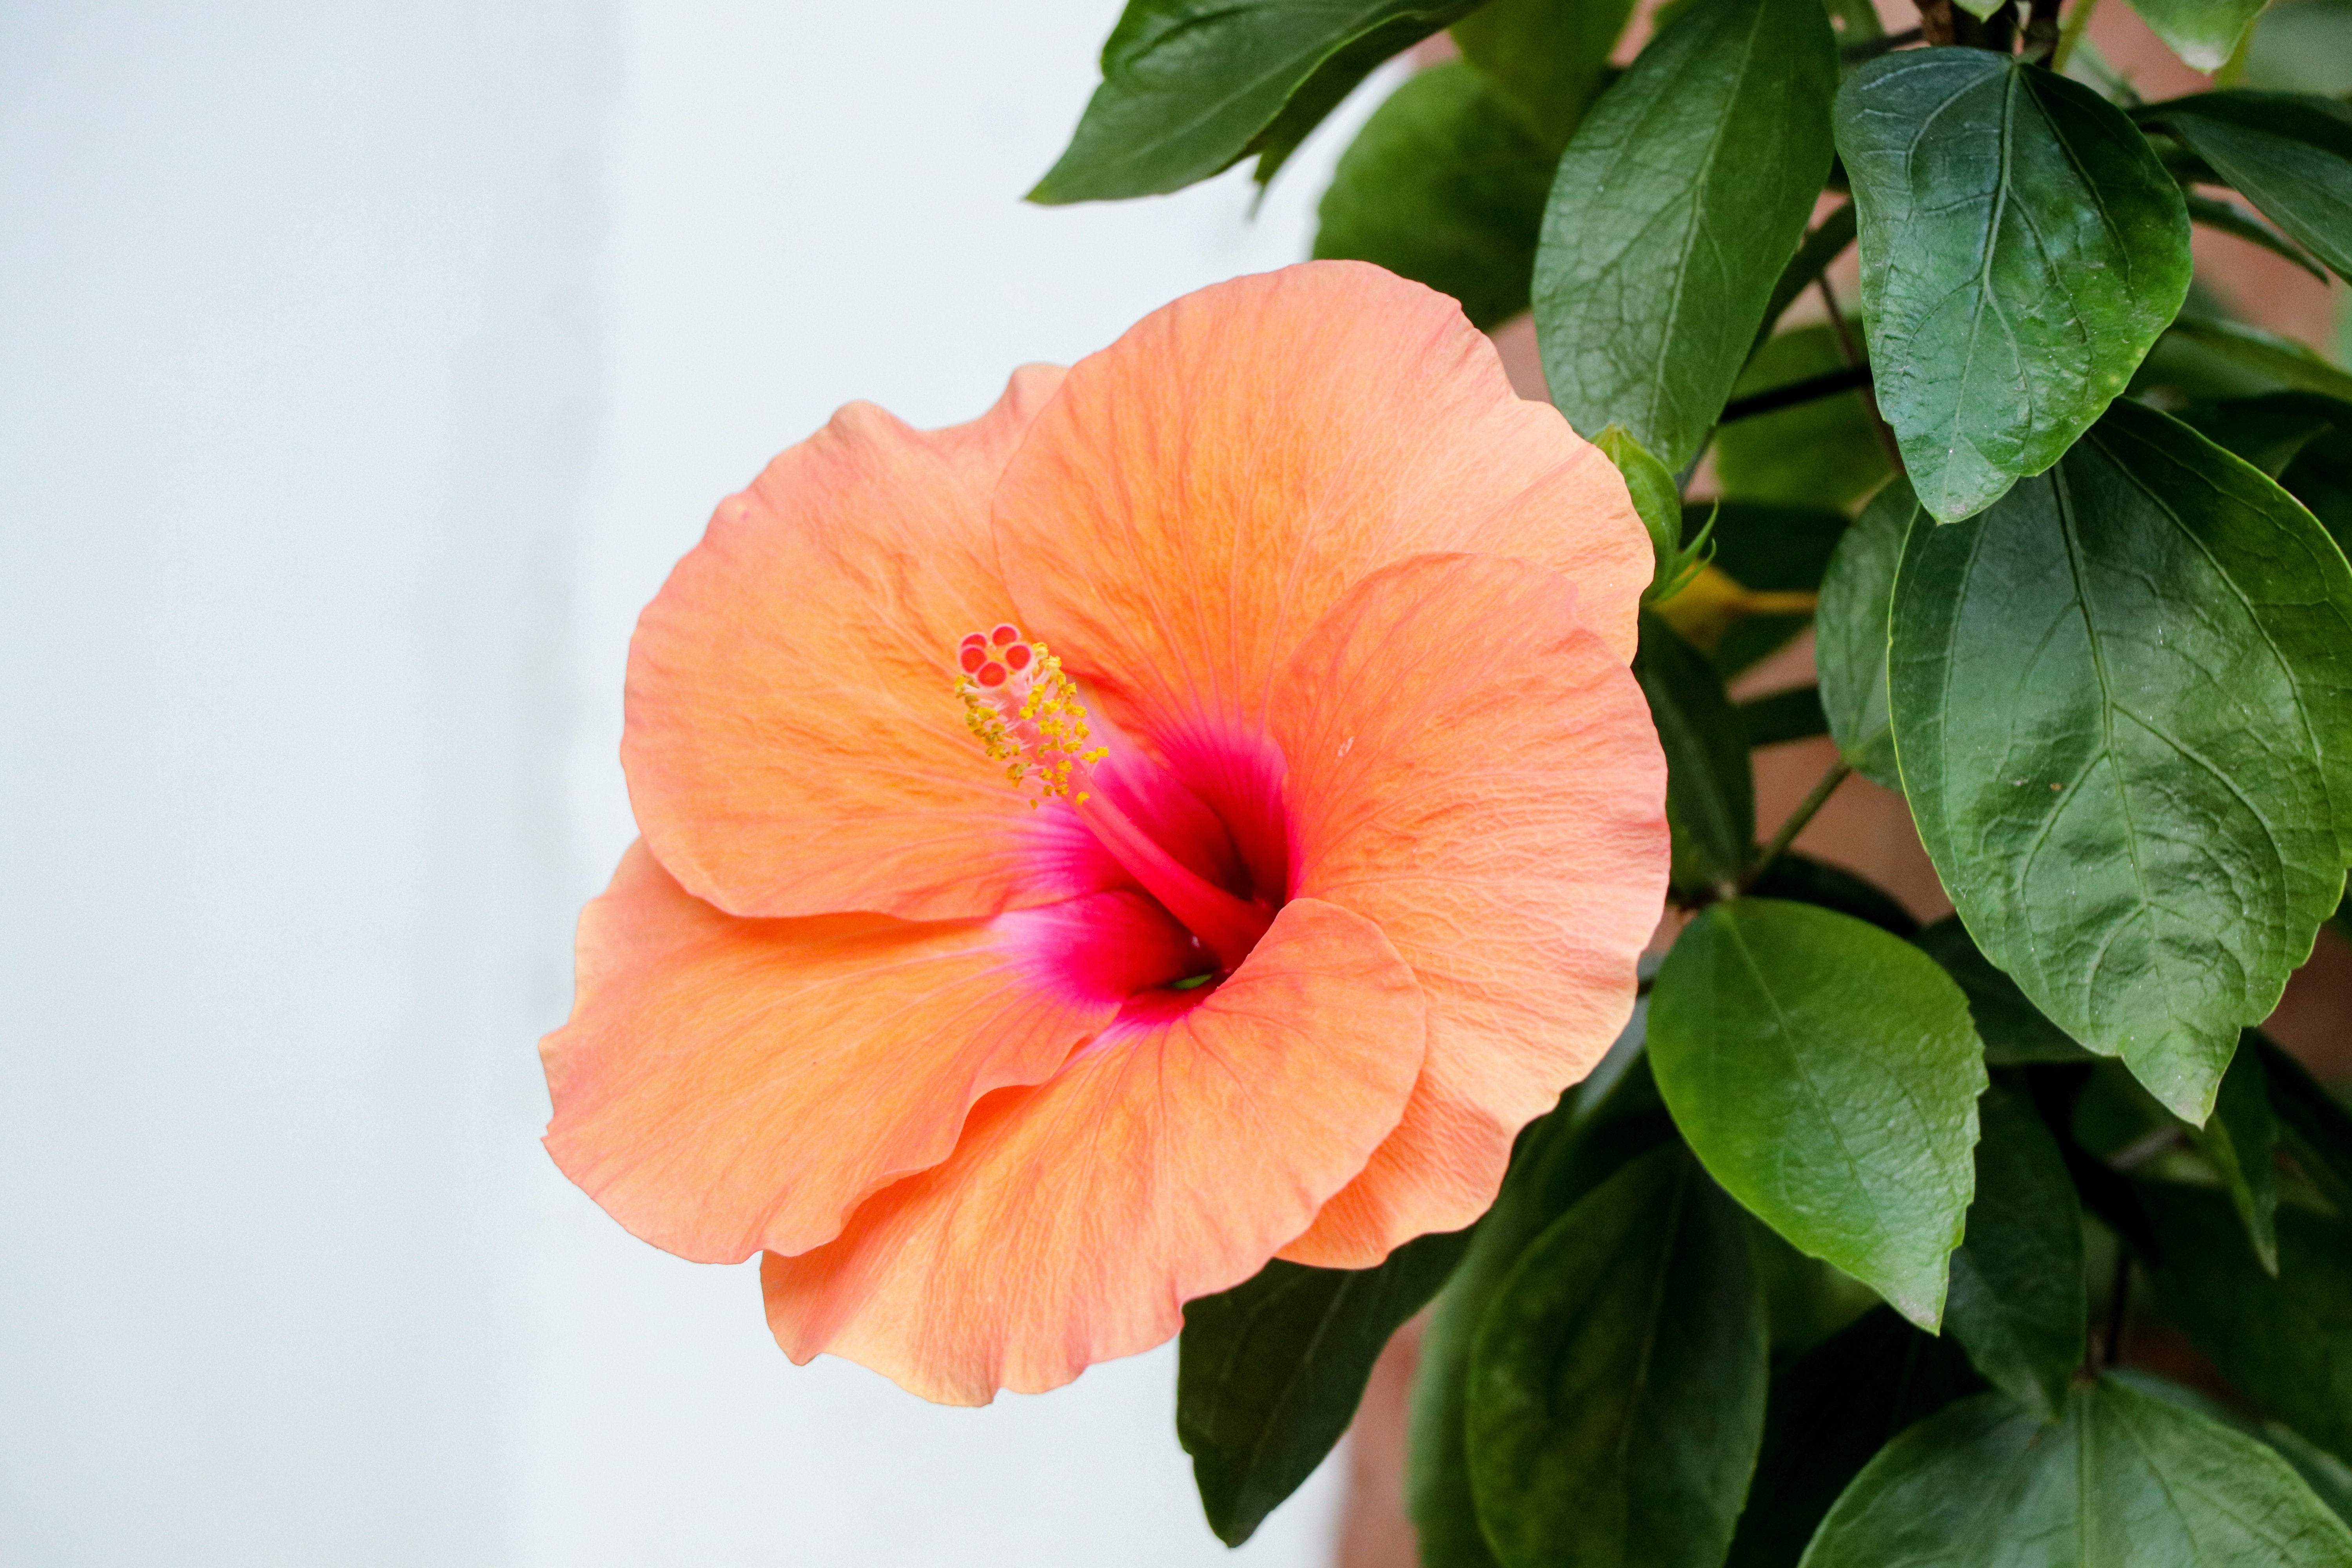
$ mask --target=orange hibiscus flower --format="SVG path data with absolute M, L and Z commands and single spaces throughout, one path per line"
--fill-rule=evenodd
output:
M 1314 1265 L 1367 1267 L 1414 1235 L 1467 1225 L 1492 1201 L 1517 1131 L 1588 1069 L 1626 1019 L 1667 874 L 1663 762 L 1628 661 L 1653 552 L 1614 468 L 1548 406 L 1514 396 L 1491 347 L 1444 297 L 1360 263 L 1311 263 L 1187 296 L 1067 372 L 1029 367 L 981 420 L 929 433 L 855 405 L 728 501 L 643 616 L 630 654 L 623 759 L 642 838 L 583 918 L 574 1013 L 541 1047 L 555 1110 L 546 1142 L 562 1169 L 639 1237 L 698 1261 L 763 1260 L 768 1322 L 795 1362 L 831 1351 L 942 1402 L 1044 1389 L 1174 1334 L 1185 1300 L 1234 1286 L 1277 1255 Z

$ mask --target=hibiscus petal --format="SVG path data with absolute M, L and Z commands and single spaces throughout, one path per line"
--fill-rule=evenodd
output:
M 1492 556 L 1429 556 L 1398 563 L 1361 582 L 1328 613 L 1294 656 L 1277 689 L 1270 723 L 1289 765 L 1285 795 L 1299 851 L 1299 892 L 1349 909 L 1376 922 L 1415 972 L 1429 1003 L 1428 1059 L 1402 1123 L 1357 1179 L 1283 1256 L 1328 1267 L 1366 1267 L 1413 1235 L 1467 1225 L 1492 1202 L 1517 1130 L 1589 1070 L 1622 1028 L 1635 1000 L 1635 963 L 1660 916 L 1668 861 L 1662 756 L 1637 683 L 1600 638 L 1580 626 L 1571 584 L 1541 567 Z
M 1183 974 L 1191 955 L 1185 933 L 1145 898 L 1110 892 L 980 921 L 912 924 L 869 914 L 772 921 L 732 918 L 686 893 L 640 843 L 581 921 L 577 999 L 571 1020 L 541 1044 L 555 1112 L 545 1142 L 561 1168 L 635 1235 L 696 1261 L 739 1261 L 763 1247 L 799 1251 L 832 1239 L 858 1204 L 890 1182 L 948 1158 L 971 1104 L 991 1090 L 1048 1078 L 1076 1046 L 1112 1021 L 1130 993 Z
M 976 1105 L 950 1161 L 877 1194 L 833 1244 L 798 1257 L 767 1256 L 761 1269 L 771 1330 L 796 1363 L 827 1351 L 858 1362 L 938 1402 L 985 1404 L 1000 1387 L 1034 1393 L 1069 1382 L 1089 1363 L 1145 1350 L 1178 1331 L 1182 1301 L 1244 1280 L 1306 1225 L 1396 1124 L 1423 1055 L 1423 1000 L 1408 969 L 1372 924 L 1310 899 L 1287 905 L 1244 966 L 1189 1010 L 1126 1017 L 1043 1086 L 1003 1091 Z
M 1034 811 L 971 737 L 953 691 L 955 647 L 966 633 L 996 626 L 1010 610 L 985 519 L 992 485 L 1062 373 L 1034 366 L 1017 374 L 1002 400 L 979 421 L 945 430 L 917 431 L 872 405 L 850 405 L 820 433 L 776 458 L 748 490 L 728 500 L 642 616 L 630 650 L 623 760 L 637 822 L 658 859 L 691 893 L 737 915 L 789 916 L 866 909 L 914 920 L 970 917 L 1114 885 L 1124 879 L 1059 803 Z
M 1022 612 L 1124 725 L 1167 752 L 1178 730 L 1255 728 L 1282 661 L 1341 594 L 1366 573 L 1413 552 L 1464 550 L 1525 557 L 1565 573 L 1580 584 L 1585 620 L 1621 658 L 1632 655 L 1639 595 L 1653 572 L 1653 552 L 1617 470 L 1549 405 L 1517 397 L 1492 345 L 1446 297 L 1361 262 L 1315 262 L 1207 288 L 1154 312 L 1109 348 L 1075 365 L 1000 480 L 993 512 L 1004 574 Z

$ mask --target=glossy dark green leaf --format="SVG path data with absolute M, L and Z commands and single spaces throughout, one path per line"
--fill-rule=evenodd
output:
M 1851 201 L 1839 205 L 1810 229 L 1773 287 L 1750 358 L 1770 342 L 1779 318 L 1807 289 L 1811 288 L 1855 237 L 1857 218 Z
M 1312 128 L 1379 64 L 1471 10 L 1477 0 L 1130 0 L 1100 56 L 1103 78 L 1062 156 L 1028 196 L 1046 205 L 1169 193 L 1217 174 L 1246 156 L 1259 153 L 1258 178 L 1264 182 Z
M 2266 1271 L 2274 1275 L 2278 1268 L 2275 1216 L 2279 1198 L 2275 1155 L 2280 1133 L 2270 1106 L 2263 1067 L 2248 1031 L 2221 1081 L 2212 1114 L 2204 1127 L 2192 1132 L 2196 1144 L 2215 1170 L 2239 1214 L 2254 1253 Z
M 1747 1487 L 1761 1433 L 1767 1379 L 1766 1328 L 1748 1252 L 1745 1218 L 1681 1148 L 1663 1148 L 1628 1165 L 1550 1226 L 1522 1256 L 1484 1318 L 1474 1350 L 1466 1427 L 1473 1483 L 1485 1531 L 1501 1568 L 1544 1568 L 1560 1563 L 1701 1568 L 1721 1561 Z
M 1818 686 L 1805 686 L 1776 692 L 1738 703 L 1737 710 L 1743 735 L 1751 750 L 1827 734 L 1827 723 Z
M 2200 433 L 2276 479 L 2313 440 L 2337 428 L 2352 428 L 2352 405 L 2316 394 L 2287 391 L 2204 404 L 2182 410 L 2179 416 Z
M 1982 1134 L 1975 1152 L 1977 1187 L 1964 1240 L 1951 1260 L 1947 1326 L 1988 1380 L 2045 1419 L 2055 1419 L 2064 1405 L 2066 1388 L 2084 1352 L 2086 1307 L 2081 1206 L 2063 1157 L 2040 1116 L 2028 1102 L 1996 1086 L 1979 1103 Z
M 2038 1010 L 2011 978 L 1984 957 L 1958 916 L 1948 916 L 1921 931 L 1914 941 L 1953 977 L 1967 997 L 1973 1021 L 1985 1046 L 1988 1063 L 1996 1066 L 2090 1061 L 2094 1056 Z
M 2352 1523 L 2352 1469 L 2282 1423 L 2254 1415 L 2164 1378 L 2135 1369 L 2118 1368 L 2108 1375 L 2141 1393 L 2168 1401 L 2240 1432 L 2269 1447 L 2289 1464 L 2323 1503 L 2347 1523 Z
M 2131 5 L 2161 39 L 2187 63 L 2199 71 L 2214 72 L 2229 60 L 2242 37 L 2263 8 L 2266 0 L 2130 0 Z
M 1864 392 L 1848 391 L 1724 425 L 1718 433 L 1716 450 L 1718 479 L 1726 496 L 1842 511 L 1885 479 L 1890 467 L 1873 430 Z M 1733 385 L 1732 396 L 1742 397 L 1800 383 L 1845 367 L 1846 363 L 1830 327 L 1809 326 L 1777 334 L 1759 347 Z
M 1958 1402 L 1897 1437 L 1857 1478 L 1827 1517 L 1803 1561 L 1806 1568 L 2340 1568 L 2352 1560 L 2352 1537 L 2278 1455 L 2249 1437 L 2110 1378 L 2071 1390 L 2063 1422 L 2051 1426 L 1999 1393 Z
M 1795 1568 L 1820 1522 L 1850 1481 L 1889 1440 L 1916 1423 L 1985 1386 L 1953 1341 L 1923 1333 L 1882 1305 L 1775 1373 L 1770 1384 L 1762 1450 L 1725 1568 Z
M 2352 1216 L 2352 1111 L 2314 1079 L 2307 1068 L 2259 1031 L 2252 1037 L 2254 1051 L 2264 1068 L 2265 1096 L 2301 1163 L 2327 1191 L 2341 1212 Z
M 2279 1272 L 2275 1279 L 2263 1272 L 2229 1197 L 2209 1188 L 2147 1182 L 2136 1184 L 2162 1250 L 2151 1272 L 2164 1310 L 2239 1390 L 2340 1458 L 2352 1459 L 2352 1225 L 2300 1208 L 2282 1205 L 2276 1215 Z
M 1918 949 L 1859 920 L 1808 905 L 1750 898 L 1711 906 L 1685 929 L 1667 955 L 1652 990 L 1648 1044 L 1660 1090 L 1690 1145 L 1721 1185 L 1797 1247 L 1864 1281 L 1912 1321 L 1933 1330 L 1944 1310 L 1947 1258 L 1958 1243 L 1975 1184 L 1978 1098 L 1988 1083 L 1981 1048 L 1958 987 Z
M 2341 276 L 2352 268 L 2352 125 L 2333 100 L 2280 93 L 2226 91 L 2198 95 L 2147 107 L 2137 112 L 2142 123 L 2159 124 L 2171 132 L 2276 225 Z
M 1181 1443 L 1193 1459 L 1195 1479 L 1211 1528 L 1227 1545 L 1238 1545 L 1314 1471 L 1351 1422 L 1375 1361 L 1397 1328 L 1435 1295 L 1460 1259 L 1471 1236 L 1465 1231 L 1425 1236 L 1398 1248 L 1381 1264 L 1360 1271 L 1311 1268 L 1276 1259 L 1240 1287 L 1186 1303 L 1179 1352 L 1177 1425 Z
M 1578 1201 L 1632 1161 L 1665 1143 L 1678 1142 L 1643 1058 L 1639 1055 L 1594 1103 L 1569 1102 L 1524 1133 L 1502 1193 L 1475 1232 L 1471 1247 L 1441 1297 L 1424 1338 L 1412 1400 L 1406 1496 L 1418 1537 L 1421 1568 L 1493 1568 L 1494 1559 L 1476 1519 L 1465 1434 L 1471 1351 L 1486 1308 L 1527 1246 Z
M 1554 162 L 1481 73 L 1456 60 L 1417 72 L 1380 105 L 1343 155 L 1319 205 L 1315 257 L 1366 260 L 1455 297 L 1475 325 L 1490 327 L 1527 308 L 1536 243 Z
M 1632 13 L 1631 0 L 1491 0 L 1453 26 L 1453 36 L 1463 58 L 1491 78 L 1555 160 L 1604 83 L 1611 51 Z
M 2340 399 L 2352 399 L 2352 376 L 2300 343 L 2240 323 L 2185 314 L 2168 327 L 2166 339 L 2184 341 L 2207 354 L 2239 368 L 2261 381 L 2283 387 L 2312 391 Z
M 1774 284 L 1797 247 L 1831 160 L 1827 110 L 1836 84 L 1835 44 L 1821 0 L 1702 0 L 1651 42 L 1586 116 L 1559 164 L 1537 261 L 1534 289 L 1536 326 L 1553 400 L 1580 430 L 1621 423 L 1672 469 L 1696 456 L 1748 353 Z
M 1799 1251 L 1773 1229 L 1750 1214 L 1748 1230 L 1750 1253 L 1765 1307 L 1770 1356 L 1775 1365 L 1808 1352 L 1882 1303 L 1874 1291 L 1832 1266 Z
M 1706 660 L 1654 615 L 1643 615 L 1636 673 L 1648 700 L 1668 766 L 1668 815 L 1674 840 L 1675 881 L 1678 887 L 1700 887 L 1736 880 L 1743 871 L 1755 837 L 1752 769 L 1736 716 L 1718 677 Z
M 2271 251 L 2325 282 L 2326 270 L 2302 247 L 2234 202 L 2188 191 L 2183 196 L 2192 223 L 2228 234 Z
M 1859 875 L 1790 849 L 1783 852 L 1754 879 L 1749 889 L 1754 896 L 1815 905 L 1854 917 L 1907 942 L 1919 931 L 1919 921 L 1894 897 Z
M 1842 758 L 1878 784 L 1901 791 L 1887 708 L 1886 674 L 1892 596 L 1897 570 L 1919 506 L 1907 482 L 1898 477 L 1880 492 L 1844 534 L 1822 580 L 1815 618 L 1817 663 L 1823 710 Z
M 2352 545 L 2352 423 L 2326 432 L 2304 447 L 2278 475 L 2280 483 L 2312 512 L 2342 550 Z
M 2051 1020 L 2085 1046 L 2124 1060 L 2176 1114 L 2201 1125 L 2242 1028 L 2267 1015 L 2342 892 L 2344 857 L 2331 796 L 2352 803 L 2352 572 L 2321 529 L 2260 472 L 2161 414 L 2119 403 L 2061 464 L 1966 525 L 1915 529 L 1896 587 L 1889 692 L 1902 775 L 1922 840 L 1976 941 Z
M 2189 282 L 2189 222 L 2179 190 L 2130 121 L 2084 85 L 1981 48 L 1937 48 L 1896 53 L 1862 66 L 1838 97 L 1837 141 L 1859 209 L 1863 296 L 1880 409 L 1896 434 L 1913 485 L 1927 510 L 1947 522 L 1972 515 L 2059 458 L 2119 392 L 2181 304 Z

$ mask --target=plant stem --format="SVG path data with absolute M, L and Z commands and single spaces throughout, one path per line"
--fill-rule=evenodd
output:
M 2073 11 L 2066 18 L 2055 47 L 2046 64 L 2053 72 L 2063 72 L 2074 48 L 2083 37 L 2091 16 L 2099 0 L 2074 0 Z
M 1868 366 L 1851 364 L 1842 369 L 1736 399 L 1726 405 L 1717 422 L 1724 425 L 1869 385 L 1871 378 Z
M 2030 14 L 2023 34 L 2023 57 L 2028 62 L 2045 62 L 2054 48 L 2059 33 L 2059 0 L 2032 0 Z
M 1851 367 L 1862 367 L 1864 358 L 1839 306 L 1826 274 L 1817 279 L 1817 288 L 1842 354 Z M 1872 428 L 1895 473 L 1900 475 L 1906 471 L 1898 442 L 1878 409 L 1874 387 L 1870 396 L 1864 401 Z
M 1853 765 L 1841 758 L 1825 773 L 1764 847 L 1741 885 L 1742 889 L 1751 887 L 1765 870 L 1787 850 L 1793 841 L 1853 771 Z
M 2116 1364 L 2119 1359 L 2122 1341 L 2127 1323 L 2131 1258 L 2130 1248 L 2118 1238 L 2116 1261 L 2112 1279 L 2108 1317 L 2099 1352 L 2099 1366 L 2103 1371 Z

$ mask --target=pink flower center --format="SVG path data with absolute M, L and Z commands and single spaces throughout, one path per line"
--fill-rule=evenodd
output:
M 1236 968 L 1269 927 L 1275 910 L 1262 900 L 1239 897 L 1199 874 L 1159 841 L 1104 788 L 1095 773 L 1109 749 L 1097 742 L 1078 690 L 1045 643 L 1024 640 L 1017 627 L 1007 624 L 965 637 L 958 647 L 956 692 L 965 707 L 967 725 L 992 759 L 1004 763 L 1007 779 L 1017 788 L 1035 788 L 1033 809 L 1045 800 L 1062 799 L 1118 864 L 1198 939 L 1227 973 Z

